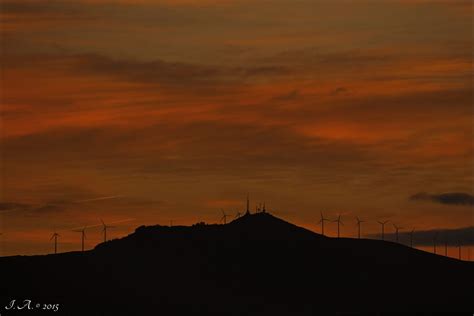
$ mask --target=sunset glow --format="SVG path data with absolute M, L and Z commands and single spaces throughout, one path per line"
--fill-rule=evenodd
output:
M 363 236 L 380 233 L 377 220 L 385 219 L 411 230 L 458 229 L 473 226 L 473 201 L 445 201 L 438 196 L 448 193 L 474 194 L 473 133 L 472 0 L 436 1 L 410 0 L 363 1 L 287 0 L 261 1 L 233 0 L 215 1 L 134 1 L 78 0 L 72 1 L 6 0 L 1 2 L 0 155 L 0 255 L 51 253 L 50 235 L 55 231 L 61 234 L 60 251 L 78 250 L 80 236 L 71 229 L 101 224 L 99 218 L 118 227 L 109 231 L 111 239 L 126 235 L 142 224 L 185 225 L 201 222 L 218 223 L 222 209 L 233 215 L 245 209 L 246 195 L 250 194 L 251 208 L 264 201 L 273 214 L 320 233 L 320 210 L 332 219 L 342 214 L 344 237 L 356 237 L 355 216 L 366 219 Z M 102 241 L 100 227 L 91 227 L 86 244 L 88 249 Z M 451 241 L 448 255 L 458 257 L 455 241 Z M 337 227 L 329 222 L 326 234 L 334 237 Z M 412 198 L 419 192 L 427 192 L 427 199 Z M 468 260 L 469 249 L 465 247 L 462 258 Z M 431 246 L 418 245 L 429 252 Z

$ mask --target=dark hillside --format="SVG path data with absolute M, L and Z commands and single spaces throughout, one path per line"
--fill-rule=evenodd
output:
M 472 312 L 474 305 L 472 301 L 474 264 L 419 251 L 396 243 L 364 239 L 328 238 L 288 223 L 267 213 L 260 213 L 242 217 L 226 225 L 196 225 L 189 227 L 141 226 L 130 236 L 98 245 L 93 251 L 43 256 L 1 258 L 2 284 L 1 303 L 5 304 L 14 299 L 20 300 L 27 299 L 41 303 L 60 303 L 60 310 L 56 315 L 229 315 L 303 315 L 382 312 L 389 312 L 406 314 L 412 312 Z M 6 315 L 22 314 L 7 311 Z

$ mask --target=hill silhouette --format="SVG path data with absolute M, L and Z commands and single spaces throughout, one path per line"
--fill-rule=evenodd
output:
M 357 314 L 400 314 L 442 312 L 472 312 L 473 264 L 424 252 L 395 243 L 376 240 L 326 237 L 286 222 L 267 213 L 245 215 L 225 225 L 161 226 L 141 226 L 128 236 L 101 244 L 91 251 L 41 256 L 21 256 L 0 258 L 1 284 L 0 304 L 5 305 L 13 299 L 20 301 L 28 299 L 35 303 L 60 303 L 58 315 L 324 315 Z M 28 312 L 23 311 L 6 311 L 5 315 L 18 315 Z M 41 314 L 39 310 L 30 315 Z

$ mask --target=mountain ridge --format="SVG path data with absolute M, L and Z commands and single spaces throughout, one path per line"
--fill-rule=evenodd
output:
M 141 226 L 128 236 L 103 243 L 91 251 L 42 256 L 0 258 L 0 271 L 4 271 L 2 281 L 9 293 L 0 294 L 0 304 L 17 297 L 27 296 L 39 301 L 58 301 L 68 315 L 125 315 L 124 311 L 134 310 L 137 314 L 148 315 L 153 310 L 168 315 L 188 315 L 192 313 L 211 315 L 299 315 L 354 313 L 405 312 L 470 312 L 474 306 L 471 299 L 474 264 L 424 252 L 391 242 L 376 240 L 326 237 L 285 221 L 267 213 L 245 215 L 227 224 L 196 224 L 192 226 Z

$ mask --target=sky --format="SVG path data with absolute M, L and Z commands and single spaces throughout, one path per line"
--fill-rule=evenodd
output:
M 387 220 L 408 230 L 433 232 L 443 230 L 464 232 L 473 225 L 474 195 L 472 0 L 333 0 L 220 0 L 95 0 L 5 0 L 0 3 L 1 26 L 0 119 L 0 197 L 1 255 L 51 253 L 50 235 L 56 230 L 60 235 L 60 252 L 80 249 L 80 234 L 70 231 L 88 225 L 86 247 L 91 248 L 101 241 L 100 219 L 117 226 L 107 233 L 112 238 L 122 237 L 141 225 L 187 225 L 201 221 L 216 223 L 221 219 L 221 209 L 232 215 L 244 209 L 248 193 L 252 208 L 263 201 L 273 214 L 317 232 L 321 210 L 327 218 L 343 217 L 342 236 L 357 236 L 356 215 L 364 220 L 363 235 L 379 234 L 378 220 Z M 325 230 L 330 237 L 336 235 L 336 224 L 327 224 Z M 393 227 L 388 224 L 387 233 L 393 233 Z

